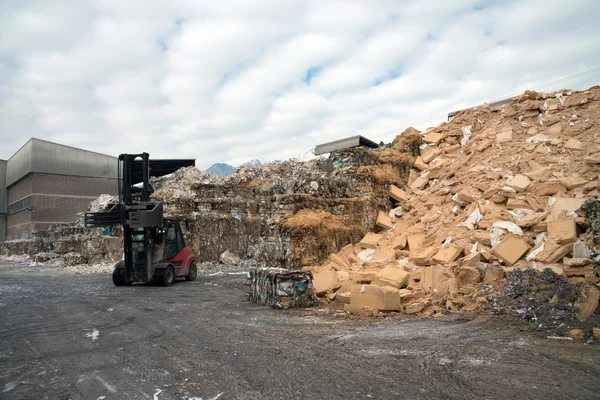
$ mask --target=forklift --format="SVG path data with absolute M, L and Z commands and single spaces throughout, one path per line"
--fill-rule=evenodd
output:
M 156 283 L 163 286 L 171 286 L 177 278 L 184 278 L 189 281 L 194 281 L 198 275 L 193 252 L 185 244 L 179 221 L 163 218 L 163 206 L 161 202 L 151 202 L 150 197 L 154 190 L 149 181 L 150 174 L 149 169 L 149 153 L 121 154 L 118 159 L 118 204 L 108 204 L 105 211 L 85 213 L 85 228 L 108 227 L 118 225 L 122 225 L 124 253 L 122 260 L 116 263 L 112 276 L 113 283 L 117 286 L 128 286 L 135 282 L 144 283 Z M 139 163 L 141 158 L 141 183 L 136 184 L 134 178 L 134 164 Z

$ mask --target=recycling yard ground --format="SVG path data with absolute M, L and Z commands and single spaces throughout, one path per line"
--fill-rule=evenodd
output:
M 596 397 L 600 391 L 600 346 L 540 338 L 529 333 L 525 326 L 491 315 L 468 316 L 456 315 L 438 319 L 424 319 L 398 315 L 391 318 L 348 318 L 338 314 L 323 314 L 313 310 L 274 310 L 247 302 L 244 275 L 203 276 L 194 282 L 180 282 L 169 288 L 150 286 L 115 287 L 107 274 L 75 274 L 48 267 L 29 267 L 4 261 L 0 265 L 0 399 L 301 399 L 476 398 L 587 399 Z

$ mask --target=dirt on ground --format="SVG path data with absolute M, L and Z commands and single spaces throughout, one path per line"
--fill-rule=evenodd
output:
M 145 285 L 114 287 L 108 274 L 74 274 L 66 270 L 3 261 L 0 265 L 0 397 L 4 399 L 283 399 L 504 399 L 508 398 L 533 399 L 595 398 L 600 391 L 600 345 L 539 338 L 522 329 L 525 325 L 497 315 L 453 315 L 438 319 L 401 315 L 373 318 L 353 317 L 345 313 L 324 313 L 321 308 L 302 310 L 273 310 L 247 301 L 246 276 L 225 274 L 199 277 L 195 282 L 180 281 L 168 288 Z

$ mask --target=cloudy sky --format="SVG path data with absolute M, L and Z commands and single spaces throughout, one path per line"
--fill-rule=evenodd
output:
M 31 136 L 109 154 L 147 151 L 155 158 L 196 158 L 200 169 L 219 161 L 237 165 L 254 158 L 264 161 L 294 157 L 307 152 L 317 144 L 359 133 L 377 141 L 389 141 L 409 124 L 422 128 L 439 123 L 449 111 L 511 95 L 600 67 L 600 1 L 590 0 L 465 1 L 342 1 L 256 0 L 248 1 L 62 0 L 0 0 L 0 158 L 8 158 Z M 600 71 L 549 85 L 544 90 L 588 87 L 600 83 Z

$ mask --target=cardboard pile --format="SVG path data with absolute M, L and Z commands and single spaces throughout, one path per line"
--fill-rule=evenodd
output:
M 572 91 L 547 94 L 527 92 L 526 98 L 518 98 L 498 111 L 475 109 L 461 112 L 450 121 L 422 133 L 423 143 L 406 185 L 389 185 L 389 208 L 379 213 L 374 230 L 356 244 L 350 244 L 318 266 L 312 268 L 319 296 L 343 303 L 347 311 L 369 313 L 384 311 L 421 312 L 429 315 L 449 311 L 476 311 L 492 300 L 492 295 L 482 296 L 482 287 L 501 290 L 505 274 L 515 269 L 551 269 L 571 282 L 593 285 L 600 283 L 600 274 L 592 259 L 597 248 L 589 222 L 580 208 L 583 204 L 600 196 L 600 102 L 600 87 L 580 92 Z

